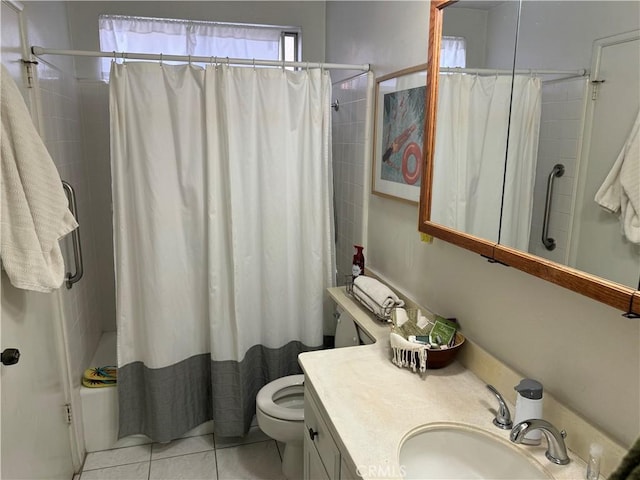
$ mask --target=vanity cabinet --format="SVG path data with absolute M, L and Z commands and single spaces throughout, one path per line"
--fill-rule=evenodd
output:
M 357 480 L 357 476 L 351 472 L 329 430 L 326 422 L 318 407 L 318 401 L 311 389 L 305 386 L 305 400 L 304 415 L 305 419 L 304 454 L 304 480 Z
M 319 454 L 312 441 L 307 434 L 305 435 L 304 442 L 304 463 L 303 478 L 306 480 L 331 480 L 325 469 Z

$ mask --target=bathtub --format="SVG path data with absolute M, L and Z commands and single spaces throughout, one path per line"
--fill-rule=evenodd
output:
M 143 435 L 132 435 L 118 440 L 118 410 L 117 387 L 89 388 L 81 386 L 80 394 L 82 410 L 82 419 L 86 452 L 92 452 L 149 443 L 153 440 Z M 117 365 L 117 353 L 116 332 L 104 332 L 101 337 L 91 363 L 88 367 L 100 366 Z M 213 433 L 213 422 L 209 421 L 186 433 L 183 437 L 202 435 Z

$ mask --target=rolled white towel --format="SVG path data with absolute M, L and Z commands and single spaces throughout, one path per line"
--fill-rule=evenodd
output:
M 374 278 L 361 275 L 354 279 L 354 285 L 353 292 L 355 296 L 372 310 L 376 314 L 380 316 L 386 316 L 385 314 L 391 307 L 398 306 L 403 306 L 404 302 L 389 288 Z

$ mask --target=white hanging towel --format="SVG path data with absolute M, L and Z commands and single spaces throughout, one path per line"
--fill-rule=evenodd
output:
M 596 195 L 594 200 L 604 208 L 613 213 L 620 211 L 620 220 L 623 232 L 629 241 L 636 244 L 640 244 L 640 111 L 630 134 L 612 168 Z
M 18 288 L 42 292 L 49 292 L 60 287 L 64 279 L 64 263 L 58 240 L 79 226 L 68 208 L 68 203 L 62 187 L 61 180 L 54 164 L 34 126 L 27 107 L 17 86 L 3 65 L 0 78 L 1 120 L 2 127 L 0 140 L 1 174 L 0 258 L 12 285 Z

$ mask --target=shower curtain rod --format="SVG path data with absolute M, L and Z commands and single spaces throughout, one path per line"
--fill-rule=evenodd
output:
M 101 57 L 128 60 L 138 60 L 175 61 L 235 65 L 265 66 L 288 67 L 311 68 L 316 68 L 340 70 L 357 70 L 366 72 L 370 71 L 370 64 L 345 64 L 310 62 L 297 62 L 234 58 L 210 56 L 192 56 L 155 54 L 120 52 L 85 51 L 75 50 L 69 50 L 49 49 L 38 46 L 32 46 L 31 51 L 35 56 L 46 55 L 60 55 L 90 57 Z
M 509 70 L 473 68 L 460 68 L 448 67 L 446 68 L 440 68 L 438 72 L 451 73 L 472 73 L 488 75 L 510 75 L 513 73 L 517 74 L 532 75 L 566 75 L 578 77 L 585 76 L 590 73 L 585 69 L 575 70 L 551 70 L 525 69 Z

